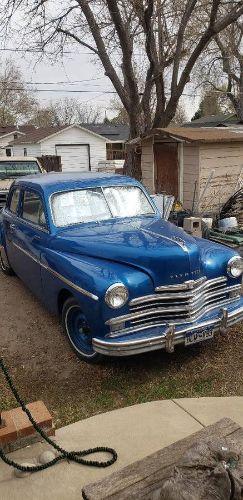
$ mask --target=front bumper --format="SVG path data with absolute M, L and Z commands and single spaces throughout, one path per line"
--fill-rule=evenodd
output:
M 200 321 L 187 325 L 183 324 L 175 325 L 172 323 L 164 327 L 154 327 L 142 332 L 135 332 L 127 338 L 122 335 L 114 340 L 114 338 L 93 338 L 93 347 L 96 352 L 104 355 L 113 356 L 125 356 L 138 354 L 161 349 L 166 349 L 167 352 L 173 352 L 175 344 L 185 344 L 185 337 L 187 333 L 212 328 L 216 334 L 217 331 L 224 333 L 227 328 L 242 320 L 243 320 L 243 299 L 240 299 L 238 307 L 232 306 L 218 309 L 211 318 L 203 317 Z

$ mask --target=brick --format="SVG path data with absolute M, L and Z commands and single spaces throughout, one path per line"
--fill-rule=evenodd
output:
M 41 440 L 42 438 L 36 432 L 28 418 L 21 408 L 17 408 L 2 413 L 2 418 L 5 426 L 0 428 L 0 443 L 3 447 L 9 446 L 15 449 L 22 447 L 22 443 L 24 442 L 28 444 L 33 440 Z M 27 405 L 27 406 L 36 422 L 49 436 L 55 434 L 51 415 L 42 401 L 38 401 Z
M 28 404 L 27 407 L 30 411 L 34 419 L 41 428 L 46 427 L 52 427 L 52 418 L 49 412 L 42 401 L 38 401 L 33 403 Z M 11 411 L 12 417 L 17 430 L 18 437 L 22 437 L 30 435 L 35 431 L 30 421 L 29 420 L 27 415 L 23 412 L 21 408 L 17 408 Z

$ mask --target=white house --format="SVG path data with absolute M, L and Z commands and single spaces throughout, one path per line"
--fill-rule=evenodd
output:
M 119 168 L 123 166 L 125 155 L 125 144 L 129 136 L 129 126 L 120 124 L 102 123 L 104 124 L 76 124 L 57 127 L 41 127 L 37 128 L 31 125 L 16 127 L 12 126 L 6 127 L 0 127 L 0 155 L 15 156 L 33 156 L 38 157 L 53 156 L 57 156 L 61 158 L 62 171 L 81 171 L 96 170 L 100 167 L 105 169 L 110 167 Z
M 25 136 L 28 133 L 35 129 L 35 127 L 31 125 L 25 125 L 18 127 L 14 125 L 10 126 L 0 126 L 0 156 L 11 156 L 12 152 L 12 148 L 8 146 L 11 142 Z
M 11 148 L 11 156 L 32 156 L 36 157 L 47 156 L 61 156 L 62 171 L 80 171 L 97 170 L 99 162 L 106 160 L 106 145 L 110 140 L 82 127 L 78 125 L 69 125 L 71 126 L 33 128 L 26 134 L 20 134 L 8 144 L 7 149 Z

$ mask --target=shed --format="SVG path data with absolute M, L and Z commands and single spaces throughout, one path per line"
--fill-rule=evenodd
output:
M 236 190 L 243 178 L 243 131 L 238 130 L 215 128 L 166 128 L 152 130 L 150 134 L 133 142 L 141 145 L 141 158 L 142 180 L 145 186 L 153 193 L 165 192 L 173 195 L 182 202 L 184 207 L 188 209 L 196 208 L 198 212 L 216 212 Z

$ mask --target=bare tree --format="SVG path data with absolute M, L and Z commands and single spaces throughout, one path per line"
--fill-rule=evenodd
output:
M 117 114 L 109 121 L 115 124 L 118 124 L 129 125 L 129 117 L 127 112 L 125 108 L 121 102 L 118 98 L 115 98 L 111 100 L 111 105 L 112 111 L 113 111 Z
M 178 103 L 175 114 L 170 124 L 172 126 L 181 126 L 186 122 L 188 121 L 188 116 L 184 105 L 180 103 Z
M 202 96 L 198 109 L 191 120 L 195 120 L 205 116 L 215 115 L 227 113 L 233 113 L 233 107 L 229 101 L 227 95 L 227 91 L 225 86 L 218 86 L 216 91 L 216 81 L 213 85 L 208 79 L 205 83 L 204 81 Z
M 175 115 L 178 103 L 198 59 L 213 38 L 237 20 L 243 12 L 243 0 L 237 0 L 119 0 L 67 0 L 51 4 L 47 1 L 21 0 L 16 4 L 15 0 L 3 0 L 2 8 L 5 12 L 5 17 L 8 21 L 17 5 L 25 10 L 24 15 L 31 27 L 31 40 L 33 45 L 33 36 L 39 35 L 39 47 L 44 49 L 51 43 L 54 51 L 60 51 L 69 43 L 86 48 L 100 61 L 107 77 L 109 78 L 129 117 L 131 137 L 135 137 L 153 127 L 163 127 L 168 125 Z M 134 173 L 134 168 L 131 162 L 130 173 Z M 153 98 L 155 102 L 154 110 L 151 105 Z M 141 71 L 144 76 L 142 83 L 140 77 Z M 141 172 L 137 171 L 135 175 L 140 176 Z
M 25 88 L 21 73 L 17 67 L 8 59 L 0 76 L 0 123 L 2 126 L 11 125 L 17 125 L 23 123 L 28 119 L 32 112 L 36 103 L 32 93 Z
M 239 19 L 213 38 L 203 55 L 199 60 L 197 64 L 197 69 L 195 73 L 198 85 L 204 88 L 202 103 L 203 104 L 205 93 L 212 97 L 208 100 L 212 100 L 219 107 L 230 113 L 235 113 L 242 124 L 243 122 L 243 22 Z M 201 105 L 200 113 L 204 115 L 204 108 L 206 107 Z M 215 107 L 213 104 L 212 109 Z
M 29 123 L 39 127 L 69 125 L 75 123 L 79 124 L 84 123 L 88 124 L 93 123 L 97 123 L 100 118 L 100 113 L 99 109 L 82 103 L 77 99 L 67 97 L 55 102 L 52 102 L 48 105 L 43 107 L 38 103 L 34 110 L 32 115 L 29 120 Z
M 230 100 L 234 108 L 240 122 L 243 123 L 243 22 L 239 20 L 239 21 L 228 27 L 222 34 L 218 34 L 215 38 L 215 40 L 221 56 L 222 69 L 227 78 L 227 85 L 226 94 Z

